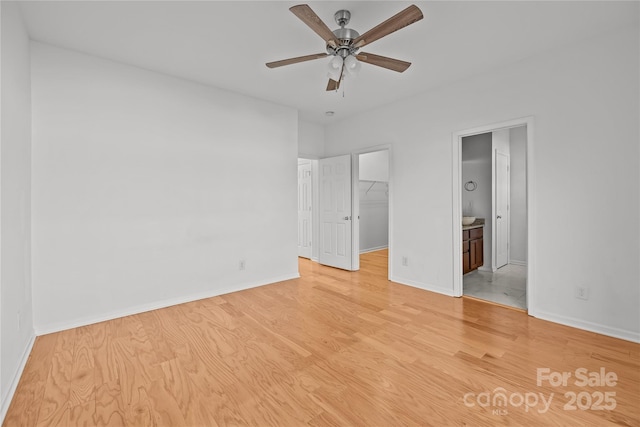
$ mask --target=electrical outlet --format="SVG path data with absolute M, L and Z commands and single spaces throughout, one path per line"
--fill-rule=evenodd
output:
M 402 266 L 408 266 L 408 257 L 404 256 L 402 258 Z
M 575 296 L 577 299 L 588 300 L 589 298 L 589 289 L 585 287 L 583 287 L 577 286 L 575 292 Z
M 246 261 L 243 259 L 239 261 L 239 270 L 245 270 L 246 268 Z

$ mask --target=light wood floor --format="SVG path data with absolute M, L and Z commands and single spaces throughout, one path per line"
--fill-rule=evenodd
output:
M 363 255 L 360 272 L 350 273 L 299 260 L 302 278 L 57 333 L 38 337 L 3 425 L 11 426 L 138 425 L 202 426 L 244 425 L 267 426 L 536 425 L 640 425 L 640 345 L 531 318 L 524 313 L 469 299 L 451 298 L 386 281 L 386 251 Z M 576 386 L 575 369 L 615 371 L 618 380 L 615 386 Z M 573 373 L 566 386 L 536 385 L 536 368 Z M 583 408 L 611 404 L 611 393 L 604 402 L 597 395 L 614 392 L 615 410 L 564 409 L 574 392 Z M 548 398 L 553 392 L 552 403 L 545 413 L 542 401 L 527 410 L 521 399 Z M 509 399 L 502 407 L 493 398 L 501 392 Z

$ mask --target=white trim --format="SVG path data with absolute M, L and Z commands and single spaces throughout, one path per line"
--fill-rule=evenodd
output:
M 205 292 L 179 297 L 171 298 L 150 303 L 144 304 L 93 316 L 89 316 L 75 320 L 59 322 L 43 326 L 39 326 L 35 327 L 35 332 L 37 336 L 84 326 L 150 311 L 190 302 L 222 295 L 229 293 L 240 291 L 284 281 L 299 278 L 300 276 L 298 272 L 290 274 L 279 276 L 269 279 L 235 285 L 209 292 Z
M 351 180 L 352 194 L 351 192 L 352 210 L 351 233 L 352 243 L 351 248 L 352 252 L 351 257 L 351 271 L 356 271 L 360 269 L 360 261 L 359 257 L 360 251 L 359 243 L 360 219 L 359 188 L 359 153 L 351 152 L 351 174 L 352 172 Z
M 508 264 L 522 266 L 527 266 L 527 262 L 525 261 L 510 259 Z
M 377 250 L 387 249 L 388 247 L 388 245 L 382 245 L 384 246 L 380 246 L 366 249 L 362 249 L 360 250 L 360 254 L 372 252 L 379 251 Z
M 361 200 L 360 203 L 361 205 L 366 206 L 376 207 L 387 206 L 389 205 L 388 201 L 384 200 Z
M 445 295 L 448 296 L 454 296 L 450 288 L 444 288 L 413 280 L 396 277 L 391 277 L 389 280 L 398 284 L 409 286 L 423 290 Z
M 491 263 L 490 268 L 494 273 L 497 269 L 496 256 L 497 252 L 496 237 L 497 233 L 496 208 L 496 160 L 497 152 L 496 145 L 494 141 L 493 132 L 491 132 L 491 151 L 490 155 L 491 173 L 491 205 L 490 212 L 491 216 L 490 221 L 491 229 L 491 233 L 490 237 L 491 241 L 490 249 L 491 257 Z M 461 172 L 462 174 L 462 167 Z
M 16 372 L 9 387 L 8 391 L 2 402 L 0 416 L 0 423 L 3 423 L 8 410 L 27 362 L 32 350 L 33 346 L 35 342 L 36 335 L 32 332 L 31 336 L 27 345 L 21 357 L 19 367 Z
M 316 155 L 312 155 L 301 153 L 299 153 L 297 157 L 298 159 L 309 160 L 318 160 L 322 158 Z
M 559 315 L 541 311 L 538 311 L 536 317 L 539 319 L 548 321 L 588 331 L 604 335 L 629 341 L 637 343 L 640 343 L 640 333 L 623 329 L 615 328 L 566 316 Z
M 453 265 L 452 296 L 462 296 L 462 251 L 461 208 L 462 204 L 461 199 L 462 195 L 461 186 L 462 179 L 461 174 L 461 142 L 463 137 L 526 125 L 527 131 L 527 271 L 527 305 L 529 315 L 535 316 L 536 310 L 535 285 L 535 276 L 533 267 L 535 263 L 536 233 L 535 175 L 534 156 L 534 116 L 529 116 L 455 132 L 452 135 L 452 211 Z
M 527 269 L 526 300 L 527 310 L 530 315 L 536 316 L 537 299 L 535 297 L 536 288 L 534 285 L 536 279 L 534 270 L 537 238 L 536 205 L 534 154 L 534 117 L 529 117 L 525 119 L 527 124 L 526 163 L 526 178 L 527 196 L 526 200 L 527 206 Z

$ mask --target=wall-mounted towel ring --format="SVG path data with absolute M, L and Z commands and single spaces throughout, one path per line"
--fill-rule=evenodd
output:
M 470 191 L 474 191 L 477 187 L 477 183 L 473 181 L 469 181 L 464 184 L 464 186 L 465 190 Z

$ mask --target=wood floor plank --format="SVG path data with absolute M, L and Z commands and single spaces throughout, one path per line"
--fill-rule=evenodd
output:
M 103 383 L 97 387 L 95 394 L 95 404 L 94 425 L 101 427 L 120 427 L 126 425 L 126 415 L 119 384 L 115 383 Z
M 38 420 L 36 425 L 41 426 L 65 426 L 69 424 L 70 410 L 71 409 L 70 400 L 71 375 L 73 364 L 73 351 L 75 343 L 76 329 L 63 331 L 57 334 L 57 339 L 51 361 L 51 365 L 44 392 L 40 405 Z
M 76 338 L 73 353 L 71 373 L 70 396 L 69 398 L 71 406 L 85 405 L 87 403 L 95 400 L 94 354 L 93 352 L 94 346 L 90 327 L 76 328 Z
M 573 426 L 640 425 L 640 345 L 532 318 L 525 313 L 475 300 L 452 298 L 387 281 L 387 250 L 361 255 L 361 271 L 349 272 L 322 266 L 302 258 L 299 263 L 301 278 L 112 320 L 37 338 L 3 425 L 8 426 L 262 426 L 431 426 L 456 425 L 490 426 L 527 425 Z M 614 393 L 615 409 L 567 408 L 568 395 L 582 393 L 582 403 L 604 392 Z M 578 387 L 575 383 L 578 367 L 594 373 L 604 369 L 617 375 L 616 386 L 591 384 Z M 537 368 L 573 375 L 566 384 L 537 383 Z M 517 399 L 549 398 L 546 410 L 540 401 L 530 408 Z M 498 405 L 501 394 L 521 404 Z
M 52 367 L 51 363 L 54 351 L 58 338 L 58 334 L 50 334 L 37 337 L 27 363 L 20 382 L 4 422 L 7 425 L 36 425 L 42 400 L 50 371 Z

